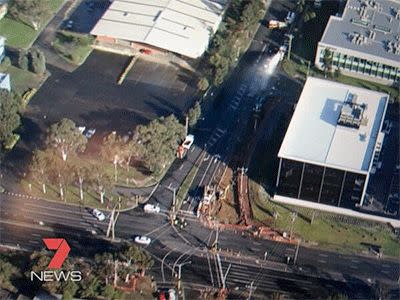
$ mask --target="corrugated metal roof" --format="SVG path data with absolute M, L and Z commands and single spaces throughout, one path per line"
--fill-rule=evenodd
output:
M 210 37 L 217 29 L 222 19 L 222 15 L 226 1 L 204 0 L 115 0 L 101 18 L 91 32 L 95 36 L 106 36 L 129 41 L 147 44 L 193 58 L 200 57 L 207 48 Z

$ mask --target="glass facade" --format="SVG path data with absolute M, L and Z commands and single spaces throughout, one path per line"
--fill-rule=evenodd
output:
M 277 194 L 279 195 L 306 200 L 328 205 L 337 206 L 345 208 L 355 208 L 361 201 L 363 191 L 366 179 L 366 175 L 311 164 L 285 159 L 281 159 L 280 165 L 279 178 L 277 185 Z
M 383 64 L 375 61 L 371 61 L 348 55 L 338 52 L 333 51 L 332 64 L 335 69 L 337 68 L 348 71 L 378 78 L 379 79 L 390 80 L 400 82 L 400 68 Z M 324 50 L 319 51 L 319 63 L 323 66 L 324 56 Z M 332 49 L 329 50 L 332 51 Z

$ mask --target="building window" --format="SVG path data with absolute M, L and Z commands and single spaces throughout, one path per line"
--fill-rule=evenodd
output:
M 325 175 L 323 181 L 323 185 L 320 199 L 320 203 L 334 206 L 338 206 L 341 189 L 344 173 L 344 171 L 334 169 L 330 168 L 326 168 Z
M 353 209 L 357 206 L 355 205 L 360 203 L 366 179 L 366 175 L 349 172 L 346 172 L 346 175 L 343 187 L 342 198 L 341 196 L 340 207 L 346 208 Z
M 300 199 L 308 200 L 311 201 L 318 202 L 318 200 L 323 173 L 323 167 L 306 163 L 304 170 L 302 183 L 300 195 Z
M 300 185 L 301 175 L 303 167 L 303 163 L 291 160 L 283 159 L 282 158 L 281 167 L 279 181 L 277 189 L 277 193 L 280 195 L 296 198 L 298 197 L 298 194 Z

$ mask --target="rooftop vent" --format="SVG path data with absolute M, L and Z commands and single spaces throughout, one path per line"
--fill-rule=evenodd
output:
M 355 34 L 351 35 L 351 42 L 357 45 L 362 45 L 367 44 L 368 40 L 368 38 L 367 37 L 363 35 L 358 33 L 353 33 Z
M 338 125 L 351 128 L 356 128 L 357 130 L 360 126 L 363 119 L 363 114 L 366 107 L 365 105 L 361 104 L 361 105 L 356 103 L 357 97 L 357 95 L 349 93 L 347 96 L 346 100 L 343 104 L 341 110 L 337 123 Z
M 400 55 L 400 42 L 390 41 L 389 41 L 387 45 L 387 52 L 392 53 L 398 55 Z

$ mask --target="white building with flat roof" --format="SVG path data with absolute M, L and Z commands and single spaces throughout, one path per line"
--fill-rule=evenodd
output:
M 344 74 L 369 80 L 389 84 L 395 82 L 400 82 L 400 1 L 396 0 L 348 0 L 342 16 L 331 16 L 326 27 L 321 40 L 318 44 L 315 60 L 315 64 L 319 69 L 324 69 L 324 60 L 325 50 L 329 49 L 332 54 L 332 68 L 341 70 Z
M 98 40 L 125 46 L 130 47 L 135 47 L 137 43 L 150 46 L 158 49 L 162 49 L 192 58 L 198 58 L 206 51 L 210 39 L 217 30 L 222 19 L 223 14 L 227 0 L 114 0 L 102 17 L 95 26 L 90 34 L 97 36 Z
M 374 159 L 381 149 L 385 133 L 381 131 L 389 99 L 389 95 L 382 93 L 313 77 L 308 77 L 300 97 L 278 154 L 280 161 L 276 189 L 275 200 L 285 199 L 293 204 L 299 204 L 298 200 L 312 202 L 313 207 L 355 209 L 362 205 Z

